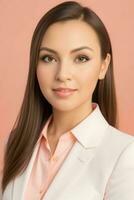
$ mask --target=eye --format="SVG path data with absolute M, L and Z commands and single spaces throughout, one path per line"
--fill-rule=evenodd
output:
M 51 56 L 49 55 L 44 55 L 40 57 L 40 60 L 46 63 L 49 63 L 53 60 L 55 59 Z
M 90 60 L 90 58 L 84 55 L 81 55 L 77 57 L 78 59 L 79 60 L 81 61 L 79 62 L 88 62 L 86 61 Z

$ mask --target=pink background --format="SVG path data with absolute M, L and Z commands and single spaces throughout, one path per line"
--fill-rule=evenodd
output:
M 26 83 L 28 70 L 30 45 L 32 34 L 37 23 L 44 13 L 57 4 L 64 1 L 52 0 L 51 1 L 45 0 L 22 0 L 24 1 L 14 0 L 10 1 L 6 0 L 0 0 L 0 11 L 1 15 L 0 20 L 0 91 L 0 119 L 1 123 L 0 130 L 0 162 L 3 158 L 4 145 L 18 113 L 22 100 Z M 124 1 L 126 0 L 115 0 L 111 1 L 103 0 L 90 0 L 84 1 L 81 0 L 80 2 L 87 6 L 91 7 L 100 17 L 103 21 L 107 28 L 112 42 L 114 58 L 114 64 L 117 93 L 118 109 L 119 129 L 128 133 L 134 135 L 134 64 L 134 1 L 132 0 Z

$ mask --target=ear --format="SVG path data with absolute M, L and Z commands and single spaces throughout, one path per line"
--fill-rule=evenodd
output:
M 110 63 L 111 57 L 111 56 L 108 52 L 106 57 L 102 62 L 99 75 L 99 79 L 101 80 L 105 78 L 105 75 L 108 69 Z

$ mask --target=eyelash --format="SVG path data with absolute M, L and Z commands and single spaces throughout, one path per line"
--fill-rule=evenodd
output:
M 50 63 L 43 60 L 47 57 L 53 59 L 53 57 L 47 54 L 42 56 L 41 55 L 40 60 L 46 63 Z M 82 56 L 85 60 L 86 59 L 85 63 L 86 62 L 90 60 L 90 58 L 84 55 L 79 55 L 78 58 L 82 58 Z M 82 63 L 84 63 L 83 61 Z

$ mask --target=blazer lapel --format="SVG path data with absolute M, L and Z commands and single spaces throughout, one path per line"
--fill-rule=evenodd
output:
M 90 163 L 93 158 L 95 154 L 96 148 L 94 147 L 88 148 L 84 148 L 80 143 L 76 141 L 75 145 L 74 145 L 64 162 L 60 169 L 53 180 L 48 189 L 45 195 L 43 200 L 55 199 L 55 194 L 57 199 L 61 199 L 59 197 L 63 190 L 63 196 L 64 194 L 65 187 L 69 186 L 71 177 L 73 177 L 73 179 L 72 181 L 77 179 L 77 178 L 87 165 L 88 164 Z M 93 188 L 91 183 L 91 189 L 89 184 L 89 190 L 93 191 Z M 93 192 L 91 192 L 90 195 L 93 195 Z M 73 198 L 73 193 L 72 195 L 72 200 Z

